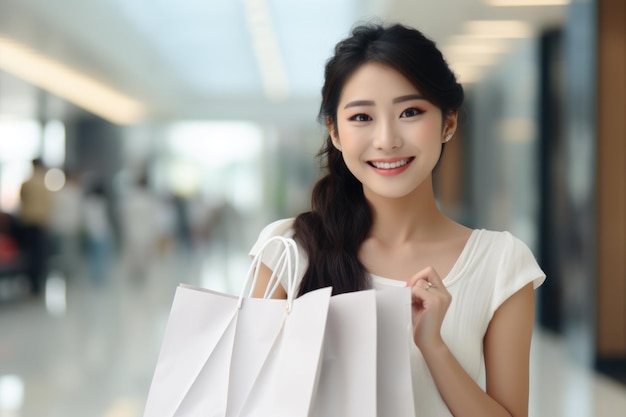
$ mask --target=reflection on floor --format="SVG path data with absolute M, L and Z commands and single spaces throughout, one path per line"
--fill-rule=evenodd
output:
M 196 255 L 169 256 L 151 265 L 149 276 L 143 281 L 125 276 L 123 264 L 115 266 L 108 283 L 98 286 L 85 279 L 67 279 L 54 274 L 48 279 L 45 299 L 0 300 L 0 417 L 141 417 L 175 288 L 179 281 L 237 294 L 249 262 L 245 254 L 230 255 L 214 248 L 207 248 Z M 616 417 L 626 415 L 626 387 L 606 378 L 590 372 L 567 360 L 561 340 L 538 330 L 533 343 L 532 362 L 531 417 Z

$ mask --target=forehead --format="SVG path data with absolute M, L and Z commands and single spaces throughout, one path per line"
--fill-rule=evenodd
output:
M 371 62 L 362 65 L 358 68 L 347 78 L 342 90 L 340 102 L 344 102 L 355 98 L 370 99 L 374 99 L 378 98 L 382 100 L 388 97 L 394 97 L 398 95 L 413 94 L 420 94 L 420 92 L 405 76 L 395 69 L 389 66 L 379 63 Z

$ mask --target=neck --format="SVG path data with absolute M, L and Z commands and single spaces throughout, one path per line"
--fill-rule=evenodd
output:
M 425 239 L 438 232 L 444 224 L 450 221 L 439 209 L 435 200 L 431 181 L 426 181 L 411 194 L 400 198 L 387 198 L 379 196 L 370 196 L 366 190 L 365 195 L 372 209 L 373 217 L 373 223 L 370 236 L 380 241 L 391 245 Z

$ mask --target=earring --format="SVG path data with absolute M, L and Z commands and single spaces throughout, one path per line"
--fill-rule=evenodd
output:
M 445 138 L 444 140 L 446 143 L 450 141 L 452 139 L 453 135 L 454 134 L 448 134 Z

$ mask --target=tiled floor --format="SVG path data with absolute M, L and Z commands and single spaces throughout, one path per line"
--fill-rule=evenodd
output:
M 145 282 L 137 282 L 126 277 L 122 265 L 115 266 L 108 284 L 98 287 L 86 279 L 65 280 L 59 276 L 50 276 L 45 300 L 22 299 L 0 301 L 0 417 L 141 417 L 175 287 L 181 281 L 232 293 L 241 283 L 224 276 L 244 276 L 248 261 L 244 253 L 231 256 L 209 247 L 194 256 L 171 256 L 152 265 L 149 277 Z M 534 340 L 532 358 L 531 417 L 626 417 L 626 387 L 571 363 L 565 355 L 561 340 L 538 330 Z

